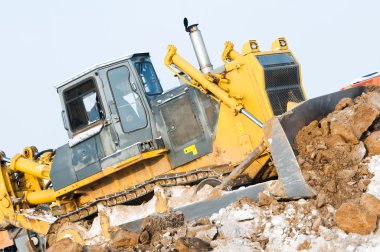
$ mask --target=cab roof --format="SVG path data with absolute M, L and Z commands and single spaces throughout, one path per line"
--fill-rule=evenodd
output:
M 55 86 L 56 89 L 58 89 L 81 77 L 95 70 L 97 70 L 109 65 L 110 65 L 130 59 L 136 56 L 150 56 L 148 52 L 144 52 L 146 53 L 136 53 L 132 54 L 106 62 L 101 64 L 95 65 L 66 80 Z

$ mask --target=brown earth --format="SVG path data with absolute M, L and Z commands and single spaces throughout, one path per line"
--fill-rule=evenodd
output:
M 361 205 L 367 209 L 369 211 L 377 215 L 377 217 L 380 217 L 380 200 L 378 199 L 374 196 L 370 194 L 366 193 L 367 194 L 363 194 L 360 200 L 360 205 Z
M 151 215 L 144 219 L 144 220 L 141 227 L 143 231 L 146 231 L 152 236 L 156 233 L 166 229 L 169 228 L 173 228 L 182 226 L 184 223 L 184 216 L 182 213 L 176 212 L 171 212 L 173 211 L 165 213 L 159 214 L 155 214 Z
M 126 230 L 121 229 L 115 232 L 116 233 L 111 234 L 112 245 L 114 248 L 121 249 L 125 249 L 132 248 L 137 245 L 139 240 L 140 234 L 135 232 L 133 232 Z
M 79 244 L 74 242 L 69 238 L 65 238 L 61 240 L 60 240 L 46 250 L 46 252 L 54 252 L 58 251 L 61 252 L 81 252 L 83 249 L 82 245 Z
M 376 155 L 380 154 L 380 131 L 374 131 L 376 132 L 372 132 L 365 140 L 364 143 L 368 151 L 369 155 Z
M 371 175 L 368 171 L 366 165 L 361 162 L 367 154 L 366 148 L 370 149 L 378 145 L 374 141 L 366 140 L 366 147 L 362 142 L 370 133 L 371 127 L 379 116 L 380 101 L 380 94 L 377 92 L 370 92 L 362 95 L 354 100 L 347 98 L 342 99 L 337 105 L 335 111 L 331 113 L 326 117 L 319 121 L 313 121 L 299 132 L 295 140 L 297 150 L 299 154 L 297 158 L 301 166 L 302 172 L 307 182 L 317 193 L 317 204 L 319 208 L 329 204 L 336 208 L 345 202 L 359 203 L 362 194 L 366 189 L 371 179 Z
M 372 232 L 376 229 L 377 215 L 369 211 L 364 207 L 360 205 L 351 203 L 343 203 L 336 211 L 334 219 L 339 228 L 347 232 L 351 232 L 360 234 L 364 235 L 368 234 Z

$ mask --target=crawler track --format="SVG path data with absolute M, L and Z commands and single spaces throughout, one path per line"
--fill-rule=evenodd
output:
M 224 166 L 222 167 L 201 169 L 183 173 L 169 174 L 157 177 L 118 193 L 98 198 L 93 202 L 66 214 L 59 216 L 55 223 L 53 223 L 47 235 L 47 242 L 50 247 L 56 240 L 56 235 L 62 225 L 67 222 L 77 222 L 94 215 L 98 212 L 98 205 L 100 204 L 108 207 L 127 203 L 142 197 L 154 191 L 154 186 L 158 185 L 163 187 L 167 187 L 181 185 L 186 185 L 194 183 L 207 178 L 218 178 L 231 172 L 231 168 Z

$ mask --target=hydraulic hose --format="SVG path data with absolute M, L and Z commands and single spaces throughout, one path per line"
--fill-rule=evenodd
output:
M 38 158 L 45 153 L 50 152 L 52 152 L 54 155 L 55 150 L 51 149 L 48 149 L 37 153 L 35 156 L 35 158 Z

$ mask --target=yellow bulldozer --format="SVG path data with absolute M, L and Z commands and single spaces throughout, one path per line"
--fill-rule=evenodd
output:
M 2 248 L 15 241 L 19 250 L 23 251 L 25 240 L 34 250 L 44 250 L 69 233 L 75 238 L 81 239 L 74 231 L 60 228 L 67 223 L 79 223 L 96 217 L 100 206 L 127 205 L 152 193 L 156 185 L 164 187 L 179 185 L 217 183 L 220 189 L 235 188 L 241 185 L 253 185 L 229 194 L 228 199 L 215 199 L 214 205 L 198 203 L 197 210 L 204 208 L 203 216 L 208 211 L 216 211 L 232 200 L 245 194 L 255 198 L 267 180 L 280 178 L 288 198 L 312 197 L 313 193 L 304 181 L 292 149 L 294 137 L 300 128 L 331 111 L 340 98 L 347 96 L 354 97 L 361 93 L 361 89 L 352 89 L 304 102 L 307 98 L 302 86 L 300 67 L 285 38 L 275 39 L 270 51 L 261 51 L 256 40 L 247 41 L 240 52 L 235 50 L 232 42 L 226 42 L 222 55 L 223 65 L 214 69 L 208 56 L 202 36 L 197 24 L 189 25 L 185 18 L 185 29 L 189 33 L 199 64 L 199 69 L 193 66 L 178 54 L 176 47 L 170 45 L 163 63 L 179 78 L 180 86 L 164 92 L 152 64 L 148 53 L 138 53 L 94 67 L 56 86 L 61 103 L 63 124 L 68 134 L 68 143 L 55 149 L 39 151 L 34 147 L 26 147 L 22 152 L 10 158 L 1 152 L 0 223 L 2 229 L 9 237 L 3 240 Z M 195 206 L 181 209 L 190 216 Z

